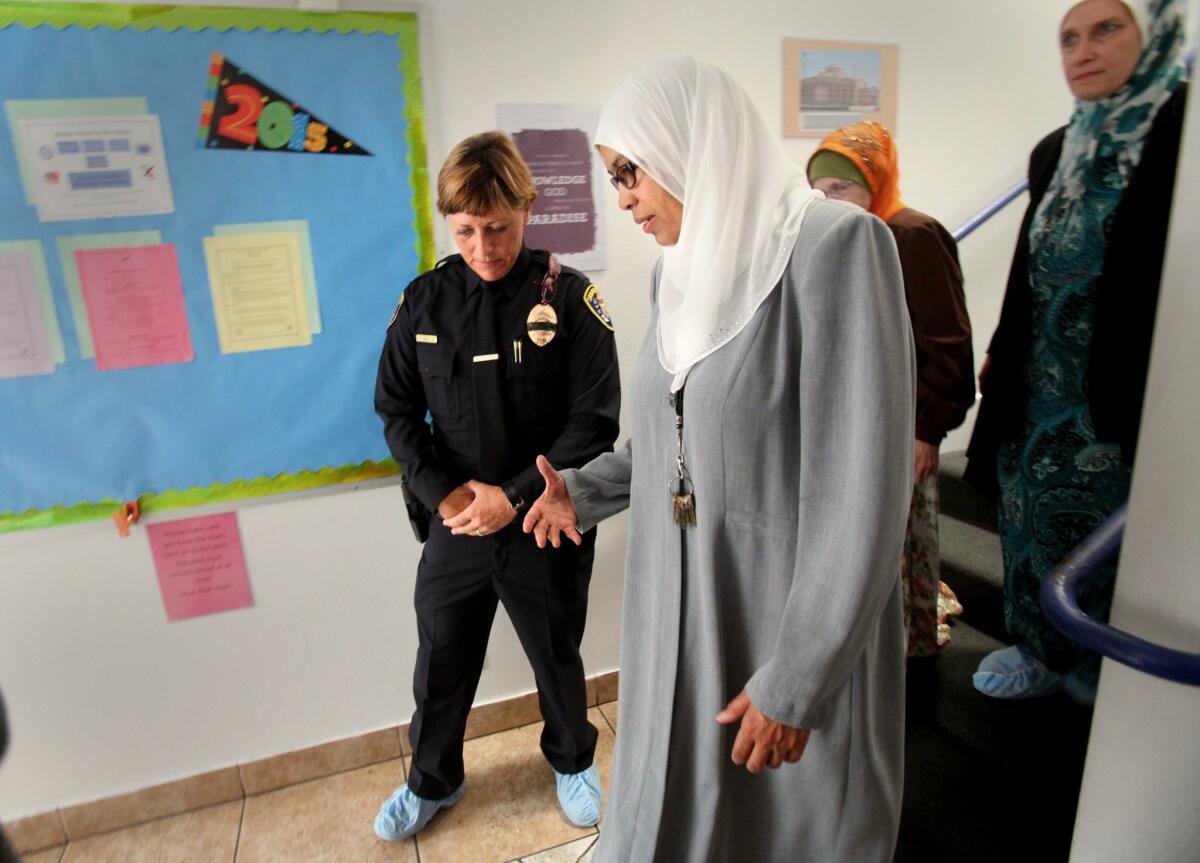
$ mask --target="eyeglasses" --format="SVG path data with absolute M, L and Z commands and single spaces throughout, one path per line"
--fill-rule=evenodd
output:
M 619 192 L 621 187 L 628 189 L 633 189 L 638 181 L 636 173 L 638 169 L 637 165 L 631 162 L 626 162 L 616 168 L 614 173 L 610 175 L 609 180 L 613 187 Z

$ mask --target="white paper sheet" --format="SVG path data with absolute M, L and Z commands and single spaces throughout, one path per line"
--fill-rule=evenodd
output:
M 53 373 L 55 367 L 53 354 L 47 334 L 32 260 L 29 251 L 0 252 L 0 379 Z
M 26 152 L 34 164 L 33 172 L 39 221 L 47 222 L 172 213 L 174 208 L 167 163 L 158 116 L 148 115 L 138 117 L 45 119 L 23 120 L 20 125 Z

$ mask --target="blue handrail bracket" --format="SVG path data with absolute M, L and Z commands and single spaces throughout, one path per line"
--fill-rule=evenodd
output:
M 1126 506 L 1122 505 L 1062 562 L 1042 584 L 1040 598 L 1042 607 L 1050 623 L 1072 640 L 1108 658 L 1153 676 L 1189 685 L 1200 686 L 1200 654 L 1176 650 L 1152 643 L 1089 617 L 1079 606 L 1078 595 L 1081 587 L 1098 569 L 1116 558 L 1120 551 L 1126 519 Z

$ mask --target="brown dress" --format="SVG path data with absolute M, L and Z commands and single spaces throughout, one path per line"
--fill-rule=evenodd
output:
M 937 446 L 948 432 L 962 423 L 975 398 L 972 339 L 955 241 L 946 229 L 933 218 L 910 208 L 899 210 L 887 224 L 895 237 L 904 278 L 904 289 L 916 347 L 917 381 L 916 439 Z M 950 637 L 945 617 L 962 611 L 952 593 L 940 583 L 940 558 L 938 540 L 938 479 L 936 474 L 914 487 L 901 565 L 908 656 L 933 656 Z

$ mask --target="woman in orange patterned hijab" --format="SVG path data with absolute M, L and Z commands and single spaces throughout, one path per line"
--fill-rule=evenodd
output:
M 828 197 L 859 206 L 885 221 L 895 237 L 904 278 L 905 293 L 916 346 L 917 379 L 916 439 L 914 445 L 914 489 L 902 560 L 902 579 L 908 656 L 934 656 L 950 637 L 946 617 L 962 611 L 951 590 L 940 582 L 937 479 L 938 447 L 947 432 L 961 424 L 975 397 L 971 332 L 955 242 L 945 228 L 931 217 L 907 207 L 900 198 L 898 156 L 891 134 L 878 123 L 861 123 L 834 131 L 820 144 L 807 166 L 810 183 Z
M 900 200 L 898 154 L 892 137 L 885 127 L 872 121 L 842 128 L 830 134 L 819 146 L 810 160 L 808 170 L 809 181 L 831 198 L 848 201 L 863 206 L 886 223 L 907 206 Z M 852 182 L 869 195 L 869 205 L 843 196 L 848 192 L 853 194 L 856 190 L 843 188 L 845 182 Z M 816 181 L 828 177 L 842 181 L 834 185 L 841 187 L 830 190 L 825 189 Z M 843 173 L 829 174 L 830 169 L 837 172 L 840 166 Z M 857 177 L 842 174 L 856 173 Z

